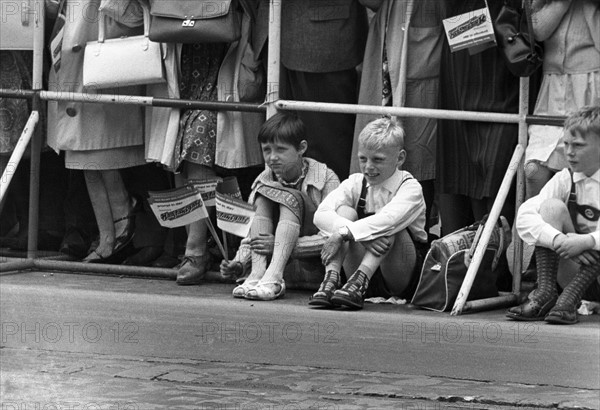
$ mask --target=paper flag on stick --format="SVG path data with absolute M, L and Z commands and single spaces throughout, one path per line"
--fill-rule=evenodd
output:
M 245 237 L 248 235 L 251 223 L 255 213 L 255 211 L 253 206 L 239 199 L 217 192 L 216 197 L 217 225 L 222 230 L 241 237 Z
M 206 207 L 215 207 L 215 190 L 217 186 L 222 180 L 222 178 L 216 177 L 211 179 L 200 180 L 192 179 L 188 181 L 187 185 L 190 185 L 197 189 L 202 195 L 202 198 Z
M 169 228 L 184 226 L 197 221 L 208 218 L 208 213 L 206 208 L 202 199 L 202 194 L 192 186 L 187 185 L 183 187 L 166 191 L 159 191 L 149 192 L 149 197 L 148 201 L 150 206 L 161 226 Z

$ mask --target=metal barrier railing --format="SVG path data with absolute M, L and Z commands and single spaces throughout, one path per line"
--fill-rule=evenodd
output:
M 58 92 L 39 90 L 0 90 L 0 96 L 12 98 L 31 98 L 39 104 L 39 100 L 69 101 L 108 104 L 122 104 L 148 106 L 258 112 L 267 112 L 267 116 L 271 116 L 279 109 L 291 109 L 299 111 L 319 111 L 337 113 L 390 115 L 404 117 L 423 117 L 441 119 L 509 123 L 519 124 L 518 143 L 498 194 L 451 314 L 458 315 L 464 312 L 502 306 L 515 303 L 520 293 L 521 276 L 522 242 L 514 233 L 515 253 L 513 268 L 513 293 L 494 298 L 472 301 L 466 300 L 497 220 L 515 175 L 517 179 L 517 209 L 523 201 L 524 189 L 523 156 L 527 141 L 527 124 L 541 124 L 561 126 L 565 118 L 528 115 L 529 79 L 520 78 L 520 101 L 519 112 L 515 114 L 427 109 L 292 101 L 279 99 L 279 84 L 281 17 L 281 1 L 271 0 L 269 34 L 269 57 L 267 65 L 267 82 L 268 86 L 265 103 L 260 105 L 244 103 L 208 102 L 135 96 Z M 20 262 L 12 261 L 0 264 L 0 269 L 4 272 L 18 270 L 38 269 L 85 273 L 106 273 L 148 277 L 174 278 L 176 274 L 172 269 L 147 268 L 116 265 L 94 265 L 76 262 L 36 259 L 38 222 L 37 217 L 39 206 L 39 156 L 41 149 L 41 135 L 32 132 L 39 115 L 35 110 L 23 133 L 24 141 L 34 136 L 32 140 L 29 237 L 28 244 L 28 258 Z M 41 74 L 43 47 L 43 12 L 42 18 L 35 20 L 33 84 L 42 84 Z M 1 183 L 2 197 L 8 186 L 3 177 Z M 20 161 L 21 154 L 17 153 L 14 159 Z M 34 0 L 40 4 L 44 0 Z

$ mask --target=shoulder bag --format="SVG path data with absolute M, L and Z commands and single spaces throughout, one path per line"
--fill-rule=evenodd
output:
M 453 306 L 457 297 L 484 227 L 485 217 L 482 221 L 461 229 L 432 242 L 431 247 L 425 258 L 418 284 L 411 303 L 422 308 L 441 312 L 450 310 Z M 473 300 L 497 296 L 498 292 L 496 283 L 498 276 L 498 266 L 500 259 L 510 242 L 510 227 L 506 219 L 501 216 L 493 231 L 467 300 Z
M 542 66 L 543 60 L 543 50 L 541 46 L 534 38 L 532 19 L 531 0 L 523 0 L 523 8 L 519 10 L 511 5 L 509 1 L 505 1 L 495 21 L 494 25 L 501 54 L 509 70 L 513 75 L 521 77 L 529 77 L 538 69 Z

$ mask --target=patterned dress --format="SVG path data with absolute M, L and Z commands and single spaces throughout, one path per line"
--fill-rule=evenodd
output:
M 225 43 L 208 43 L 206 44 L 193 44 L 183 46 L 181 61 L 180 94 L 182 99 L 189 99 L 203 101 L 218 101 L 217 84 L 219 71 L 229 45 Z M 193 109 L 185 111 L 181 117 L 176 149 L 178 156 L 176 166 L 180 165 L 182 161 L 188 161 L 197 164 L 212 167 L 214 163 L 217 132 L 217 111 Z
M 30 110 L 27 99 L 0 98 L 0 154 L 10 155 L 14 148 L 23 130 L 29 116 Z M 29 52 L 11 51 L 0 51 L 0 88 L 16 90 L 17 89 L 31 89 L 31 77 L 30 68 L 32 65 L 32 54 Z

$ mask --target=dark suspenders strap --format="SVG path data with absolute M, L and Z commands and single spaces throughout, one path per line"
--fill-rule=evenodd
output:
M 358 201 L 356 210 L 358 219 L 362 219 L 368 216 L 366 212 L 366 204 L 367 186 L 367 182 L 365 177 L 363 175 L 362 186 L 360 196 Z
M 573 173 L 571 169 L 569 169 L 569 172 L 571 180 L 571 188 L 567 204 L 568 209 L 573 225 L 575 228 L 576 232 L 578 231 L 577 226 L 577 202 L 576 187 L 573 178 Z

